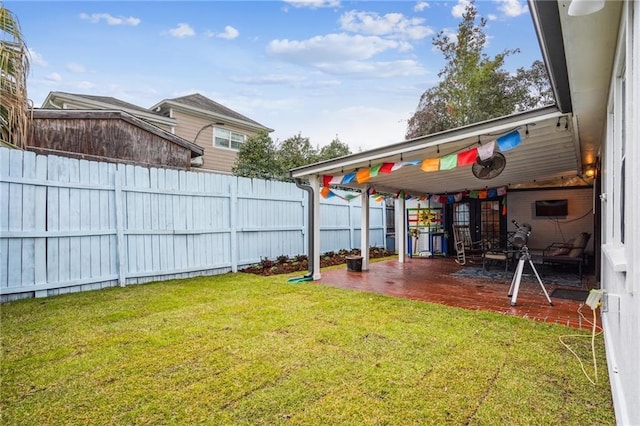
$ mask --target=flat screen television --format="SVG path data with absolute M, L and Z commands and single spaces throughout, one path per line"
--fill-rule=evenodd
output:
M 568 199 L 561 199 L 559 200 L 539 200 L 535 201 L 535 214 L 537 217 L 560 216 L 568 216 Z

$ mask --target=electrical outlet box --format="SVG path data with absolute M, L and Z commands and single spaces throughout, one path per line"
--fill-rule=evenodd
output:
M 585 303 L 593 310 L 595 310 L 599 305 L 603 297 L 604 291 L 605 290 L 599 289 L 591 289 Z

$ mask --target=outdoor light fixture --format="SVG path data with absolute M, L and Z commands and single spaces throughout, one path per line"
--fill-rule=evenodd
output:
M 606 0 L 572 0 L 569 6 L 568 11 L 569 16 L 583 16 L 591 14 L 600 11 L 604 6 Z
M 588 163 L 583 166 L 583 172 L 585 176 L 591 178 L 595 177 L 597 171 L 594 163 Z

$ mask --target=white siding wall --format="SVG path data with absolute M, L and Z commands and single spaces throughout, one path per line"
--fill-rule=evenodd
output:
M 605 291 L 604 304 L 601 310 L 609 374 L 614 402 L 617 423 L 621 425 L 640 425 L 640 261 L 640 142 L 640 27 L 640 1 L 624 2 L 620 36 L 610 89 L 609 111 L 603 157 L 602 246 L 602 269 L 601 284 Z M 622 209 L 622 134 L 625 140 L 626 166 L 624 192 L 625 197 L 624 215 Z M 626 80 L 626 89 L 623 97 L 621 80 Z M 624 222 L 624 237 L 621 227 Z
M 86 161 L 0 148 L 0 296 L 3 301 L 25 297 L 50 295 L 175 278 L 224 273 L 258 262 L 264 258 L 274 259 L 281 255 L 293 256 L 307 253 L 307 194 L 291 183 L 247 179 L 218 174 L 138 167 Z M 358 247 L 360 198 L 349 202 L 339 199 L 322 200 L 323 220 L 321 227 L 322 252 Z M 384 204 L 373 202 L 370 208 L 372 245 L 384 247 Z

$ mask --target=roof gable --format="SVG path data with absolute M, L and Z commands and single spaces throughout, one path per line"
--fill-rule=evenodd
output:
M 262 129 L 272 131 L 265 126 L 231 109 L 208 98 L 198 93 L 189 95 L 165 100 L 152 107 L 153 111 L 164 104 L 179 105 L 187 109 L 213 115 L 220 117 L 225 117 L 235 121 L 243 122 Z

